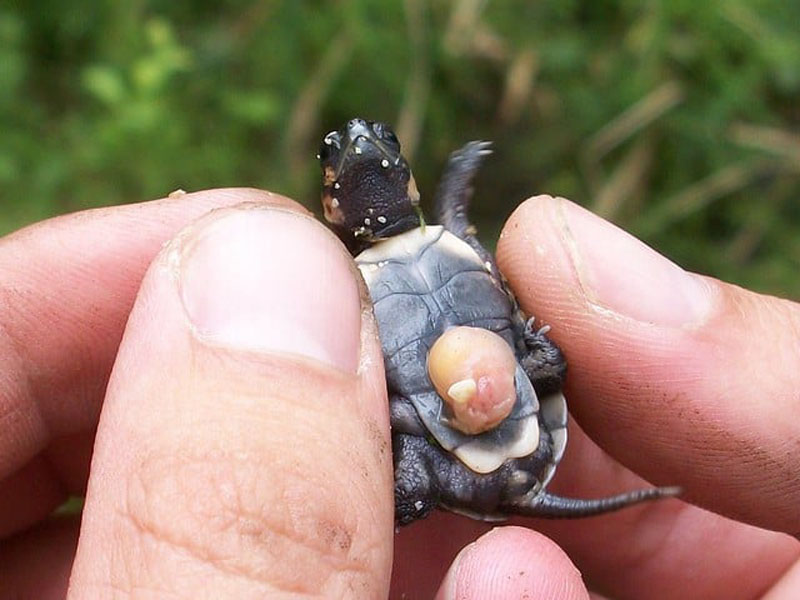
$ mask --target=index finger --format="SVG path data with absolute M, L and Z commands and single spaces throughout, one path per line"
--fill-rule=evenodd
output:
M 798 378 L 787 365 L 792 364 L 795 305 L 689 274 L 625 233 L 566 200 L 541 197 L 527 201 L 511 216 L 498 245 L 498 261 L 525 309 L 553 328 L 550 334 L 561 346 L 569 363 L 566 394 L 581 426 L 610 454 L 654 483 L 684 486 L 684 497 L 719 512 L 796 535 L 797 457 L 787 450 L 786 440 L 797 440 L 794 422 L 784 416 L 796 412 L 791 402 Z M 800 544 L 789 536 L 748 526 L 679 502 L 660 502 L 585 521 L 538 522 L 536 528 L 554 536 L 594 584 L 618 597 L 674 597 L 680 589 L 693 596 L 746 597 L 764 592 L 800 555 Z M 554 483 L 569 496 L 603 495 L 642 486 L 638 478 L 608 457 L 578 427 L 571 427 L 568 453 Z M 750 318 L 760 333 L 754 336 Z
M 498 262 L 526 310 L 552 326 L 552 336 L 563 348 L 569 364 L 568 393 L 571 409 L 587 433 L 618 460 L 653 482 L 683 485 L 686 498 L 722 514 L 766 528 L 800 534 L 796 508 L 800 500 L 800 426 L 797 421 L 800 353 L 800 307 L 794 303 L 753 293 L 721 282 L 688 273 L 624 232 L 564 199 L 538 198 L 523 204 L 510 219 L 498 244 Z
M 189 194 L 143 203 L 84 211 L 38 223 L 0 239 L 0 420 L 3 424 L 0 453 L 0 536 L 25 526 L 46 515 L 65 493 L 64 486 L 42 484 L 40 480 L 47 475 L 70 481 L 70 488 L 88 472 L 88 452 L 80 451 L 80 460 L 46 460 L 48 468 L 33 468 L 35 458 L 56 438 L 73 440 L 83 448 L 95 428 L 105 388 L 127 317 L 145 270 L 162 245 L 186 224 L 214 208 L 248 202 L 262 202 L 302 208 L 287 198 L 251 189 L 223 189 Z M 38 489 L 35 505 L 24 494 Z M 14 478 L 15 486 L 3 485 Z

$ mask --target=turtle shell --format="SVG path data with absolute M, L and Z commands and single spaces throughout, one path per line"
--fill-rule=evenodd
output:
M 413 404 L 424 425 L 439 445 L 459 458 L 464 464 L 477 473 L 489 473 L 500 467 L 506 460 L 528 456 L 535 452 L 540 442 L 540 426 L 550 432 L 553 460 L 544 467 L 539 479 L 543 488 L 552 476 L 566 444 L 566 403 L 561 393 L 548 396 L 541 404 L 529 379 L 518 363 L 515 378 L 517 400 L 510 415 L 498 427 L 478 435 L 465 434 L 448 425 L 448 408 L 430 382 L 427 369 L 427 356 L 432 345 L 448 328 L 456 326 L 482 327 L 498 334 L 517 352 L 517 334 L 514 324 L 515 306 L 511 297 L 470 245 L 439 225 L 414 229 L 375 244 L 356 257 L 356 262 L 370 291 L 385 359 L 387 381 L 390 393 L 408 398 Z

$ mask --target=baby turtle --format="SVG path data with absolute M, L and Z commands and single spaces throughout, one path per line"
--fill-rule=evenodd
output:
M 466 216 L 471 190 L 470 183 L 483 157 L 491 152 L 487 142 L 471 142 L 452 154 L 436 195 L 437 225 L 425 225 L 419 205 L 419 193 L 395 133 L 384 123 L 353 119 L 325 136 L 318 152 L 323 174 L 322 201 L 326 220 L 353 255 L 370 291 L 382 346 L 389 394 L 394 462 L 396 523 L 405 524 L 427 516 L 436 506 L 481 520 L 501 520 L 511 515 L 546 517 L 583 517 L 607 512 L 645 501 L 676 495 L 678 488 L 651 488 L 598 499 L 578 499 L 556 496 L 545 491 L 567 444 L 567 406 L 561 390 L 567 366 L 559 348 L 547 337 L 548 327 L 538 328 L 524 316 L 499 271 L 492 255 L 480 245 Z

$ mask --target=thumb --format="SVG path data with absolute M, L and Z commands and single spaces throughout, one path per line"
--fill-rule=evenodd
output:
M 485 534 L 461 550 L 451 566 L 440 588 L 435 600 L 483 600 L 489 598 L 497 600 L 528 598 L 547 598 L 551 600 L 588 600 L 589 596 L 581 578 L 581 573 L 572 563 L 567 555 L 553 541 L 531 529 L 510 526 L 496 528 Z
M 653 482 L 683 485 L 687 498 L 721 513 L 768 528 L 799 534 L 796 508 L 800 499 L 800 424 L 796 418 L 800 402 L 800 343 L 800 305 L 754 292 L 684 271 L 631 236 L 567 200 L 541 197 L 525 202 L 510 219 L 497 246 L 500 267 L 519 296 L 523 308 L 552 326 L 552 337 L 560 344 L 569 362 L 568 391 L 571 408 L 584 429 L 612 455 Z
M 314 219 L 280 209 L 250 206 L 216 211 L 182 233 L 159 255 L 144 279 L 114 367 L 98 429 L 79 545 L 70 584 L 71 597 L 94 598 L 138 591 L 178 597 L 260 597 L 270 593 L 343 597 L 353 590 L 366 597 L 386 596 L 390 572 L 393 530 L 391 467 L 387 407 L 379 344 L 348 254 Z

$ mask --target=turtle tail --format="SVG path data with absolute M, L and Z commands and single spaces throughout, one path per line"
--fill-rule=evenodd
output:
M 614 511 L 644 502 L 678 496 L 682 491 L 681 487 L 661 487 L 637 490 L 603 498 L 593 499 L 581 499 L 562 497 L 545 492 L 536 496 L 529 502 L 514 503 L 512 510 L 515 514 L 532 517 L 555 518 L 573 518 L 594 516 Z

